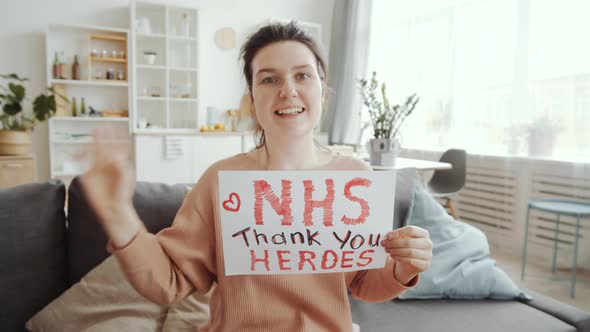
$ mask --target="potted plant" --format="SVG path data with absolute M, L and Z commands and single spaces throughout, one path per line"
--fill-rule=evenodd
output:
M 29 80 L 14 74 L 0 75 L 7 85 L 0 85 L 0 105 L 1 109 L 0 116 L 0 155 L 22 155 L 30 152 L 31 142 L 30 133 L 34 128 L 36 122 L 44 121 L 54 114 L 56 110 L 55 95 L 67 101 L 67 98 L 54 92 L 53 88 L 47 88 L 48 94 L 42 93 L 33 100 L 33 117 L 26 116 L 23 111 L 23 103 L 26 98 L 26 90 L 23 83 Z
M 535 119 L 528 127 L 527 137 L 528 141 L 528 152 L 529 156 L 549 156 L 553 154 L 558 133 L 560 129 L 555 121 L 551 120 L 547 115 Z
M 374 70 L 370 81 L 366 79 L 360 79 L 360 89 L 363 102 L 369 112 L 373 128 L 373 137 L 369 143 L 370 160 L 372 165 L 389 166 L 394 166 L 395 159 L 400 150 L 400 130 L 405 120 L 414 110 L 420 98 L 415 94 L 408 96 L 403 104 L 391 104 L 386 94 L 386 83 L 380 84 L 376 77 L 376 73 Z

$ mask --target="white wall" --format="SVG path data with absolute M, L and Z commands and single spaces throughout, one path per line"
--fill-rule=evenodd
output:
M 238 63 L 239 46 L 258 24 L 270 17 L 289 18 L 320 23 L 323 29 L 323 45 L 330 45 L 330 33 L 334 0 L 193 0 L 172 0 L 167 3 L 200 8 L 200 44 L 201 48 L 200 57 L 202 106 L 212 106 L 224 109 L 238 107 L 245 86 Z M 84 24 L 129 28 L 128 0 L 111 0 L 91 1 L 69 0 L 24 0 L 16 1 L 0 0 L 0 73 L 10 73 L 15 72 L 30 79 L 27 88 L 27 97 L 32 98 L 43 91 L 47 80 L 45 73 L 45 50 L 44 33 L 49 23 Z M 49 178 L 49 163 L 47 122 L 37 126 L 33 135 L 34 149 L 37 160 L 37 171 L 39 181 Z M 214 44 L 214 33 L 217 29 L 228 26 L 236 30 L 238 47 L 231 50 L 220 50 Z M 30 108 L 30 101 L 25 105 Z M 206 109 L 201 109 L 203 115 Z

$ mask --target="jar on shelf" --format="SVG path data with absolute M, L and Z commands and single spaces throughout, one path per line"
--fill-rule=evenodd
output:
M 109 68 L 106 73 L 106 79 L 109 80 L 113 80 L 115 79 L 114 74 L 114 70 L 113 68 Z
M 125 76 L 123 71 L 118 71 L 117 74 L 116 79 L 119 80 L 125 80 Z
M 95 73 L 95 79 L 99 80 L 103 80 L 104 78 L 104 74 L 103 70 L 97 69 Z

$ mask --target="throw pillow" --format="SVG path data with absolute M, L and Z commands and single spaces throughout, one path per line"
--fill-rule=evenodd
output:
M 48 305 L 27 322 L 26 326 L 29 331 L 91 331 L 95 332 L 108 331 L 160 331 L 164 322 L 168 308 L 151 302 L 139 295 L 127 280 L 115 257 L 111 256 L 92 270 L 77 283 Z
M 488 242 L 484 233 L 469 224 L 453 219 L 423 186 L 416 186 L 415 192 L 408 223 L 428 230 L 433 244 L 433 256 L 432 263 L 429 269 L 421 274 L 420 283 L 415 287 L 400 295 L 398 299 L 435 299 L 440 298 L 463 299 L 496 299 L 500 300 L 515 299 L 530 299 L 530 297 L 513 282 L 504 271 L 497 267 L 495 261 L 491 259 Z
M 151 302 L 139 294 L 127 280 L 115 257 L 111 255 L 99 265 L 92 270 L 77 283 L 48 305 L 27 322 L 26 326 L 29 331 L 91 331 L 96 332 L 109 331 L 161 331 L 165 332 L 180 331 L 190 331 L 206 323 L 209 319 L 209 298 L 212 290 L 205 295 L 194 294 L 183 300 L 169 306 L 162 306 Z

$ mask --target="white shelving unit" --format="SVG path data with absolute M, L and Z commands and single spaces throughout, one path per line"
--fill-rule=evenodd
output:
M 199 92 L 199 81 L 198 58 L 199 47 L 198 40 L 199 13 L 198 9 L 136 1 L 131 2 L 131 20 L 132 24 L 131 39 L 132 68 L 131 73 L 132 99 L 131 106 L 132 132 L 138 134 L 149 132 L 157 132 L 163 134 L 174 134 L 178 132 L 198 132 Z
M 127 118 L 89 117 L 51 117 L 49 121 L 50 170 L 50 177 L 67 180 L 84 172 L 88 166 L 88 161 L 84 154 L 88 147 L 93 142 L 92 133 L 97 127 L 107 125 L 115 131 L 117 136 L 121 138 L 119 143 L 124 144 L 129 144 L 129 127 Z
M 86 111 L 88 115 L 90 107 L 100 112 L 106 110 L 129 110 L 129 84 L 126 73 L 129 73 L 128 57 L 130 53 L 128 30 L 108 27 L 76 25 L 50 24 L 46 32 L 46 60 L 47 84 L 60 90 L 71 100 L 75 97 L 79 109 L 82 96 L 85 100 Z M 87 164 L 82 156 L 84 151 L 92 141 L 91 135 L 95 128 L 105 125 L 111 126 L 122 139 L 121 143 L 130 142 L 129 135 L 130 126 L 127 118 L 78 116 L 54 116 L 49 121 L 50 178 L 62 178 L 65 182 L 86 170 Z M 65 74 L 58 78 L 53 77 L 53 63 L 56 52 L 61 57 L 60 61 L 67 63 Z M 124 80 L 102 80 L 106 75 L 106 70 L 112 66 L 124 74 Z M 76 54 L 80 65 L 80 80 L 72 80 L 71 67 Z M 102 54 L 102 49 L 108 52 L 107 56 L 99 59 L 92 58 L 92 49 L 96 49 Z M 112 56 L 113 51 L 117 51 L 117 57 Z M 69 112 L 71 106 L 66 106 Z

